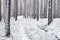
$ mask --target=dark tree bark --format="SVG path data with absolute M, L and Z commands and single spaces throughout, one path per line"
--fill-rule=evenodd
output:
M 0 22 L 1 20 L 1 0 L 0 1 Z
M 5 25 L 6 33 L 6 37 L 9 37 L 10 35 L 10 8 L 11 0 L 6 0 L 6 10 L 7 10 L 5 14 L 6 17 L 5 21 L 6 19 Z
M 49 0 L 49 4 L 48 15 L 48 25 L 50 25 L 53 20 L 52 16 L 53 18 L 52 13 L 52 0 Z

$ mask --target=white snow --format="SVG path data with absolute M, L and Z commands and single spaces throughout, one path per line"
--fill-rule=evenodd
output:
M 54 29 L 53 28 L 45 27 L 46 26 L 48 22 L 47 19 L 41 19 L 38 21 L 31 18 L 25 18 L 27 19 L 23 18 L 23 16 L 18 16 L 18 20 L 16 22 L 12 16 L 11 20 L 11 24 L 9 25 L 11 25 L 10 30 L 11 28 L 11 36 L 12 37 L 8 38 L 3 37 L 5 38 L 2 37 L 3 35 L 4 37 L 5 33 L 5 28 L 4 21 L 3 19 L 0 23 L 1 28 L 0 29 L 1 33 L 0 31 L 0 35 L 2 35 L 2 36 L 1 36 L 2 39 L 7 40 L 58 40 L 53 36 L 55 35 L 51 35 L 51 33 L 52 33 L 50 29 Z M 47 32 L 46 32 L 43 30 L 41 29 L 46 29 L 50 30 Z M 60 37 L 60 36 L 57 36 L 60 35 L 58 32 L 58 35 L 56 36 Z M 50 33 L 48 32 L 50 31 Z M 57 29 L 58 29 L 58 28 L 57 27 Z M 2 32 L 2 30 L 3 30 L 3 31 Z
M 60 39 L 60 19 L 59 18 L 55 18 L 52 23 L 48 26 L 47 27 L 48 31 L 49 29 L 48 33 L 55 37 L 58 37 L 56 38 Z
M 5 29 L 4 25 L 5 27 L 4 22 L 2 18 L 2 21 L 0 23 L 0 37 L 4 36 L 5 34 Z M 2 36 L 2 34 L 3 34 L 3 35 Z

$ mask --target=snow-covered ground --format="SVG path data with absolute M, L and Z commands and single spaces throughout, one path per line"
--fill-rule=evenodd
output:
M 47 32 L 58 39 L 60 39 L 60 19 L 59 18 L 55 18 L 52 23 L 48 26 L 47 27 L 47 28 L 49 31 Z
M 25 19 L 25 18 L 23 18 L 23 16 L 18 16 L 18 20 L 17 21 L 14 21 L 14 18 L 13 17 L 11 18 L 11 24 L 10 24 L 11 26 L 10 29 L 11 29 L 11 37 L 10 38 L 5 38 L 5 37 L 3 37 L 5 35 L 5 25 L 4 25 L 4 21 L 3 20 L 0 23 L 1 28 L 0 28 L 0 34 L 1 36 L 0 36 L 2 39 L 4 39 L 4 40 L 58 40 L 55 38 L 55 35 L 52 35 L 54 33 L 56 33 L 53 31 L 53 33 L 52 33 L 52 30 L 50 29 L 56 30 L 59 29 L 59 28 L 56 29 L 54 26 L 54 24 L 52 28 L 52 24 L 53 24 L 54 20 L 51 25 L 47 26 L 47 23 L 48 23 L 47 19 L 41 19 L 39 21 L 37 21 L 31 18 L 27 18 Z M 42 29 L 47 29 L 48 30 L 48 32 L 46 32 L 43 30 Z M 58 33 L 58 35 L 57 36 L 59 37 L 60 34 Z M 53 29 L 53 27 L 55 28 L 55 29 Z M 56 31 L 56 32 L 59 32 L 59 31 Z M 47 26 L 47 27 L 46 27 Z M 51 27 L 50 26 L 51 26 Z

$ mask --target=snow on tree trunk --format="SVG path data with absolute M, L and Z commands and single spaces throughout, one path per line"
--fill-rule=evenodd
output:
M 0 22 L 2 18 L 1 17 L 1 0 L 0 1 Z
M 49 0 L 49 4 L 48 13 L 48 25 L 51 24 L 52 20 L 53 22 L 52 15 L 52 0 Z
M 6 37 L 9 37 L 10 35 L 10 0 L 4 0 L 5 2 L 6 7 L 5 5 L 6 8 L 3 10 L 7 10 L 5 12 L 5 20 L 4 18 L 5 22 L 5 27 Z

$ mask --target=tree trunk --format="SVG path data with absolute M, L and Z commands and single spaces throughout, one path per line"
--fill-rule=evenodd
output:
M 39 0 L 37 0 L 37 11 L 36 9 L 37 13 L 36 12 L 37 15 L 37 22 L 39 19 Z
M 50 25 L 53 20 L 52 17 L 52 0 L 49 0 L 49 4 L 48 15 L 48 25 Z
M 6 32 L 5 30 L 6 34 L 6 37 L 9 37 L 10 35 L 10 5 L 11 1 L 10 0 L 6 0 L 5 4 L 6 2 L 6 7 L 5 11 L 6 9 L 5 16 L 5 28 Z
M 60 0 L 57 0 L 57 15 L 59 19 L 60 13 L 60 1 L 59 3 Z
M 33 3 L 33 15 L 32 15 L 35 20 L 36 14 L 35 16 L 36 12 L 35 13 L 36 9 L 36 0 L 34 0 Z
M 1 0 L 0 1 L 0 23 L 2 18 L 1 17 Z
M 20 15 L 22 15 L 22 2 L 20 2 Z
M 15 21 L 17 21 L 18 11 L 18 0 L 14 0 L 14 13 Z
M 41 7 L 40 14 L 40 18 L 44 18 L 44 11 L 43 13 L 44 10 L 43 5 L 43 1 L 45 0 L 41 0 Z
M 26 0 L 24 0 L 24 11 L 23 15 L 26 19 Z
M 48 0 L 44 0 L 44 18 L 47 18 L 47 8 Z
M 54 8 L 55 10 L 55 0 L 53 0 L 52 3 L 52 9 L 53 17 L 54 19 L 55 12 Z

